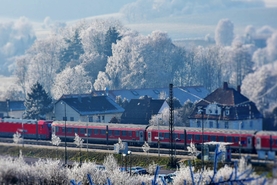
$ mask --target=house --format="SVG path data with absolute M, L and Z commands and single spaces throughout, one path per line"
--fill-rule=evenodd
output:
M 121 117 L 121 123 L 130 124 L 128 123 L 139 124 L 144 124 L 148 125 L 152 115 L 155 115 L 161 113 L 164 108 L 168 108 L 169 106 L 165 100 L 155 100 L 149 97 L 145 96 L 141 99 L 131 99 L 127 106 L 126 105 L 125 110 L 123 113 Z
M 63 95 L 55 104 L 55 120 L 81 121 L 88 122 L 99 122 L 108 123 L 113 118 L 117 118 L 119 119 L 124 110 L 124 109 L 117 104 L 110 98 L 107 96 L 94 96 L 90 94 L 85 94 L 81 95 Z
M 113 100 L 115 101 L 117 96 L 118 98 L 119 96 L 123 99 L 125 98 L 129 101 L 132 99 L 138 99 L 146 95 L 154 99 L 165 99 L 169 97 L 169 87 L 167 88 L 153 88 L 133 89 L 112 90 L 94 91 L 91 93 L 96 96 L 100 96 L 104 95 L 108 96 Z M 185 102 L 189 100 L 192 102 L 195 102 L 207 96 L 209 92 L 208 91 L 207 89 L 202 86 L 189 86 L 185 87 L 173 87 L 173 96 L 177 98 L 183 106 Z
M 0 101 L 0 118 L 6 117 L 17 118 L 22 118 L 22 116 L 25 110 L 26 109 L 24 105 L 24 101 L 13 101 L 8 99 L 5 101 Z
M 204 128 L 219 128 L 226 129 L 249 130 L 262 130 L 262 125 L 263 117 L 261 113 L 257 109 L 254 103 L 252 102 L 246 97 L 240 93 L 240 86 L 238 86 L 237 90 L 229 87 L 228 86 L 227 82 L 224 82 L 223 87 L 217 89 L 206 97 L 196 104 L 195 108 L 189 117 L 190 123 L 190 127 L 202 127 L 202 122 Z

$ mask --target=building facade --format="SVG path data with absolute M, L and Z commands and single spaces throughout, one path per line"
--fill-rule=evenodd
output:
M 233 129 L 238 130 L 262 130 L 262 126 L 263 118 L 262 114 L 258 110 L 254 103 L 240 93 L 240 85 L 236 90 L 227 86 L 229 85 L 224 81 L 223 88 L 219 88 L 210 94 L 205 98 L 197 103 L 194 110 L 189 117 L 190 123 L 190 127 L 196 127 L 201 128 L 203 123 L 203 128 Z

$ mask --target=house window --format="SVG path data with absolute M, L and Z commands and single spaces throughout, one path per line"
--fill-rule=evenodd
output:
M 244 124 L 245 123 L 241 122 L 241 129 L 244 129 Z
M 105 116 L 102 116 L 102 120 L 105 120 Z
M 67 121 L 67 117 L 63 117 L 63 121 Z
M 209 127 L 212 128 L 213 128 L 213 121 L 210 121 L 209 123 Z
M 218 110 L 216 108 L 215 113 L 216 114 L 218 114 Z
M 93 122 L 93 117 L 89 117 L 89 122 Z
M 197 121 L 197 127 L 201 128 L 199 127 L 201 127 L 201 122 L 199 121 Z
M 250 121 L 250 128 L 254 127 L 253 126 L 253 121 Z
M 100 118 L 102 117 L 98 116 L 98 118 L 97 122 L 100 122 Z
M 218 129 L 219 127 L 219 123 L 217 121 L 216 126 Z
M 228 129 L 229 127 L 229 126 L 228 122 L 225 122 L 225 128 Z
M 74 117 L 70 117 L 70 121 L 74 121 Z
M 228 109 L 226 110 L 225 111 L 225 115 L 229 115 L 230 114 L 230 110 Z

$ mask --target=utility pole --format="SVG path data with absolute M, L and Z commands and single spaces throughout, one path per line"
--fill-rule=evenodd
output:
M 173 84 L 169 84 L 169 108 L 170 112 L 169 121 L 169 125 L 170 141 L 170 157 L 171 167 L 175 168 L 174 157 L 174 145 L 173 141 L 174 129 L 174 114 L 173 97 Z

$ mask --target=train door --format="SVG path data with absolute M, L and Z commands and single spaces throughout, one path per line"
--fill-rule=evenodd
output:
M 256 146 L 255 146 L 257 150 L 261 149 L 261 138 L 257 137 L 256 138 Z
M 148 143 L 149 143 L 153 140 L 151 138 L 152 136 L 150 130 L 148 133 L 148 137 L 147 135 L 148 139 Z
M 144 136 L 143 131 L 139 131 L 139 140 L 140 142 L 144 142 Z
M 247 148 L 252 148 L 252 137 L 247 137 Z

